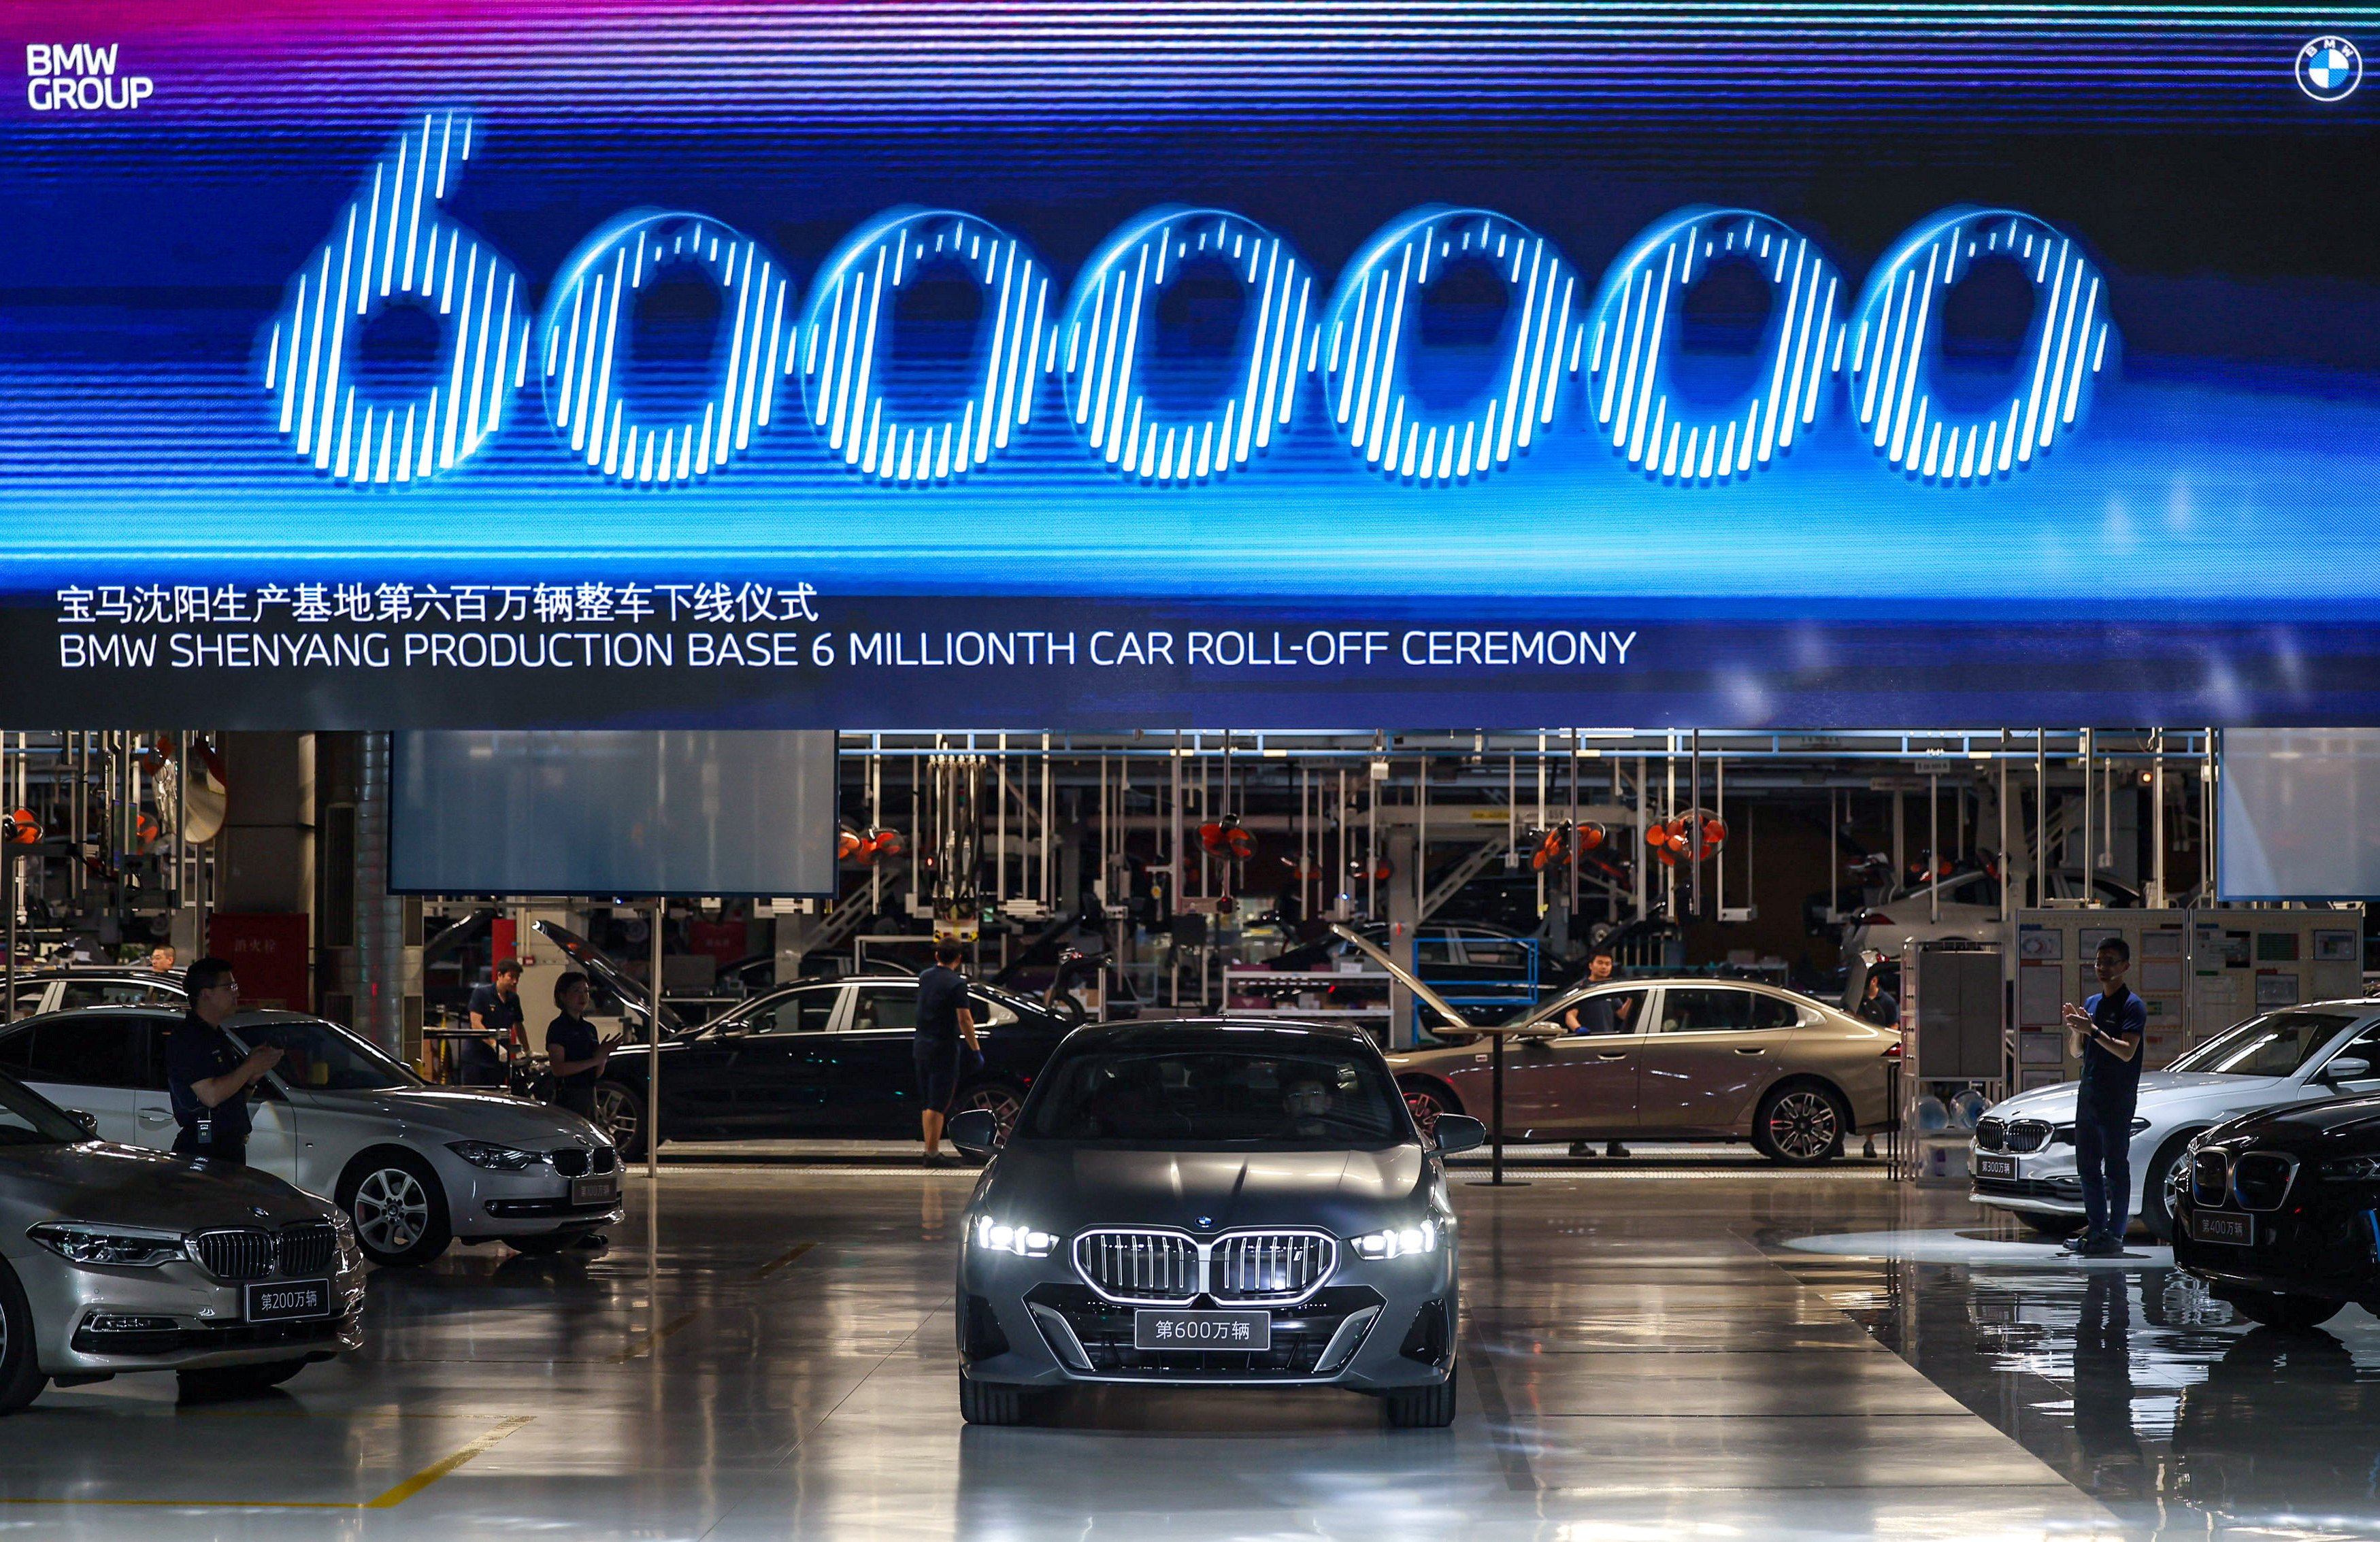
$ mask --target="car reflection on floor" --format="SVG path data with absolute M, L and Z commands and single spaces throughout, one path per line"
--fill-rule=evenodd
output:
M 2319 1330 L 2293 1333 L 2253 1327 L 2145 1245 L 2120 1267 L 2083 1267 L 1993 1225 L 1962 1230 L 1800 1239 L 1763 1238 L 1776 1262 L 1845 1300 L 1849 1258 L 1869 1256 L 1864 1303 L 1848 1307 L 1884 1344 L 2106 1505 L 2138 1536 L 2367 1537 L 2380 1536 L 2380 1321 L 2351 1307 Z

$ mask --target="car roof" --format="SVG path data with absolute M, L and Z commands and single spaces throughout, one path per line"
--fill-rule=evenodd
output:
M 173 1006 L 155 1003 L 106 1003 L 30 1014 L 0 1026 L 0 1032 L 31 1024 L 101 1019 L 128 1016 L 181 1022 L 190 1014 Z M 265 1008 L 253 1008 L 237 1011 L 225 1020 L 227 1024 L 265 1021 L 294 1020 L 333 1022 L 322 1014 Z
M 1116 1023 L 1085 1025 L 1068 1037 L 1066 1043 L 1069 1048 L 1113 1047 L 1124 1049 L 1200 1045 L 1245 1044 L 1268 1036 L 1288 1043 L 1318 1039 L 1377 1048 L 1368 1034 L 1349 1025 L 1274 1019 L 1257 1021 L 1226 1016 L 1214 1018 L 1137 1020 Z
M 27 1015 L 0 1026 L 0 1030 L 12 1029 L 30 1024 L 130 1015 L 179 1021 L 188 1014 L 175 1007 L 160 1003 L 109 1003 L 58 1010 Z

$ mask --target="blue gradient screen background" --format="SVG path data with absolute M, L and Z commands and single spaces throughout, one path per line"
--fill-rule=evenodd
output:
M 2300 89 L 2298 50 L 2329 33 L 2357 41 L 2372 14 L 2142 7 L 1272 6 L 881 6 L 483 4 L 360 17 L 314 5 L 3 7 L 12 91 L 0 113 L 0 694 L 11 722 L 236 725 L 965 727 L 2368 722 L 2380 709 L 2380 272 L 2370 205 L 2379 85 L 2325 104 Z M 1895 242 L 1962 206 L 2027 215 L 2102 283 L 2074 423 L 2006 475 L 1927 474 L 1878 448 L 1863 418 L 1854 334 L 1790 409 L 1802 416 L 1758 465 L 1707 473 L 1622 446 L 1598 418 L 1597 295 L 1682 210 L 1742 211 L 1706 223 L 1795 250 L 1834 282 L 1839 329 Z M 407 629 L 450 627 L 445 613 L 82 618 L 61 589 L 759 586 L 782 598 L 756 622 L 718 606 L 647 624 L 666 652 L 572 641 L 558 662 L 549 634 L 618 627 L 529 610 L 476 629 L 514 635 L 509 651 L 407 656 Z M 1474 424 L 1477 464 L 1351 448 L 1329 358 L 1330 305 L 1343 277 L 1430 205 L 1443 233 L 1510 240 L 1415 287 L 1396 384 L 1415 418 Z M 354 261 L 383 207 L 457 235 L 440 251 L 386 253 L 395 302 L 377 296 L 348 338 L 344 388 L 358 400 L 430 401 L 460 426 L 380 421 L 375 452 L 363 406 L 333 420 L 360 468 L 423 464 L 411 480 L 321 469 L 284 430 L 306 275 Z M 610 376 L 630 421 L 692 423 L 718 403 L 730 334 L 752 320 L 735 432 L 604 446 L 552 405 L 578 343 L 538 324 L 606 301 L 608 236 L 678 264 L 612 302 L 636 317 Z M 1742 418 L 1784 308 L 1747 258 L 1661 291 L 1677 301 L 1661 386 L 1681 410 Z M 1069 361 L 1067 306 L 1103 256 L 1143 276 L 1133 402 L 1151 424 L 1233 412 L 1228 464 L 1075 418 L 1099 387 L 1087 354 Z M 1945 287 L 1926 386 L 1941 410 L 1987 414 L 2034 357 L 2014 261 Z M 805 360 L 804 318 L 875 317 L 885 417 L 955 431 L 883 452 Z M 137 108 L 40 110 L 30 47 L 116 48 L 115 75 L 153 82 Z M 1489 455 L 1494 399 L 1514 328 L 1546 333 L 1524 444 Z M 229 632 L 386 634 L 343 653 L 224 652 Z M 1147 232 L 1217 242 L 1160 295 L 1146 288 Z M 1250 353 L 1263 272 L 1298 280 L 1299 317 Z M 1494 633 L 1573 639 L 1561 664 L 1453 640 Z M 458 313 L 484 317 L 466 412 L 450 347 Z M 987 342 L 1011 311 L 1042 318 L 1001 380 Z M 451 179 L 421 205 L 370 193 L 376 171 Z M 402 264 L 467 300 L 406 305 Z M 947 240 L 928 275 L 870 265 Z

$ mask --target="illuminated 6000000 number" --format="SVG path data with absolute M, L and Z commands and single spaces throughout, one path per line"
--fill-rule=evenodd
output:
M 1846 378 L 1853 421 L 1891 470 L 1937 483 L 1984 484 L 2028 466 L 2082 422 L 2114 342 L 2101 273 L 2070 238 L 2034 216 L 2006 209 L 1951 208 L 1922 221 L 1889 249 L 1855 298 L 1816 245 L 1774 217 L 1740 209 L 1688 209 L 1656 224 L 1612 262 L 1591 297 L 1554 243 L 1505 215 L 1475 208 L 1424 207 L 1395 219 L 1364 247 L 1330 291 L 1283 237 L 1232 212 L 1157 209 L 1116 232 L 1060 297 L 1050 270 L 1016 237 L 976 216 L 950 211 L 893 210 L 851 235 L 822 266 L 798 309 L 790 271 L 760 243 L 698 212 L 636 212 L 600 230 L 573 256 L 533 318 L 516 270 L 485 242 L 438 211 L 474 152 L 475 120 L 454 113 L 427 115 L 397 139 L 303 270 L 262 341 L 261 373 L 293 451 L 322 475 L 359 488 L 413 485 L 464 467 L 503 425 L 509 402 L 535 377 L 550 426 L 589 472 L 628 487 L 689 485 L 729 467 L 780 419 L 782 382 L 798 377 L 803 410 L 821 443 L 862 479 L 908 486 L 965 478 L 1006 452 L 1031 421 L 1045 376 L 1059 376 L 1068 418 L 1087 452 L 1123 479 L 1195 485 L 1245 467 L 1292 423 L 1307 376 L 1319 373 L 1331 428 L 1368 468 L 1420 485 L 1474 480 L 1507 465 L 1553 426 L 1565 393 L 1584 391 L 1583 415 L 1632 469 L 1679 486 L 1719 485 L 1764 470 L 1816 420 L 1823 397 Z M 957 270 L 982 286 L 984 299 L 965 399 L 938 414 L 902 409 L 886 391 L 896 297 L 925 273 Z M 658 278 L 692 272 L 717 286 L 723 312 L 699 408 L 664 419 L 637 410 L 624 388 L 638 298 Z M 1245 292 L 1230 386 L 1196 411 L 1150 393 L 1149 317 L 1165 288 L 1190 270 L 1229 272 Z M 1773 291 L 1751 386 L 1724 407 L 1687 398 L 1673 379 L 1684 297 L 1714 265 L 1748 262 Z M 1995 401 L 1947 400 L 1939 383 L 1943 302 L 1973 267 L 1997 258 L 2016 266 L 2036 291 L 2012 381 Z M 1488 268 L 1509 290 L 1488 383 L 1459 407 L 1426 404 L 1412 387 L 1420 302 L 1436 277 L 1460 265 Z M 392 303 L 432 310 L 443 327 L 436 382 L 410 399 L 377 399 L 355 381 L 354 349 L 370 318 Z

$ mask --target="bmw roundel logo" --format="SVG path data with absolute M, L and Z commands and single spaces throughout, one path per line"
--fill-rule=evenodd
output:
M 1201 1229 L 1209 1229 L 1215 1224 L 1212 1217 L 1201 1215 L 1196 1219 L 1196 1224 Z
M 2340 102 L 2353 93 L 2361 83 L 2362 66 L 2360 52 L 2352 42 L 2339 36 L 2322 36 L 2306 42 L 2296 58 L 2296 79 L 2302 91 L 2313 100 L 2325 103 Z

